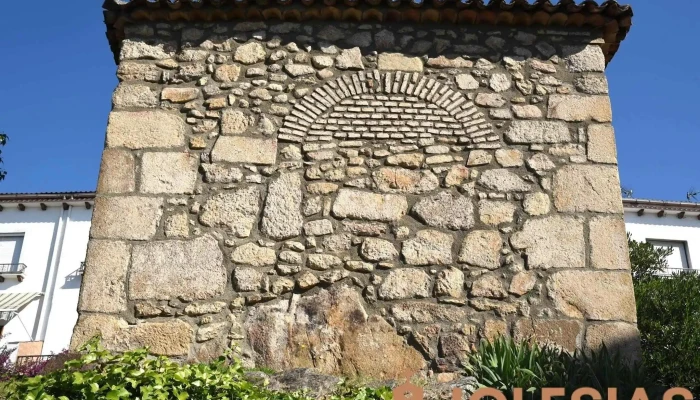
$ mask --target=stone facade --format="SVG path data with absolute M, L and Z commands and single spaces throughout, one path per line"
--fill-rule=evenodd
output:
M 159 23 L 126 26 L 119 57 L 118 77 L 104 155 L 74 347 L 101 331 L 106 346 L 117 350 L 144 345 L 161 354 L 205 361 L 235 346 L 248 364 L 274 368 L 313 367 L 330 374 L 394 377 L 405 369 L 454 370 L 479 340 L 500 334 L 558 344 L 567 349 L 594 348 L 606 340 L 632 354 L 638 350 L 634 301 L 627 255 L 604 59 L 596 32 L 573 30 L 555 31 L 444 25 L 267 22 Z

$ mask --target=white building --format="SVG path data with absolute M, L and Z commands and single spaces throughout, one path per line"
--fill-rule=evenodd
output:
M 84 260 L 88 241 L 94 193 L 50 193 L 46 194 L 0 194 L 0 318 L 1 342 L 19 350 L 18 354 L 23 356 L 46 355 L 59 352 L 68 347 L 73 328 L 77 319 L 77 306 L 81 281 L 81 264 Z M 674 247 L 674 252 L 669 259 L 670 269 L 700 269 L 700 204 L 632 199 L 623 199 L 626 227 L 636 241 L 649 241 L 660 246 Z
M 650 242 L 659 247 L 671 247 L 674 252 L 668 257 L 669 267 L 669 273 L 684 270 L 700 269 L 700 203 L 678 202 L 634 199 L 623 199 L 626 228 L 634 240 Z
M 0 329 L 2 333 L 1 343 L 18 350 L 15 355 L 26 356 L 47 355 L 60 352 L 68 346 L 78 316 L 77 308 L 82 272 L 81 264 L 84 260 L 89 236 L 94 193 L 42 193 L 38 194 L 0 194 Z

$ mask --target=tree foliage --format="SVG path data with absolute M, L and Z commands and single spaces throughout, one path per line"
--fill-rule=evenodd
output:
M 653 244 L 645 242 L 639 242 L 632 239 L 628 232 L 628 244 L 633 278 L 637 281 L 647 280 L 657 276 L 666 270 L 668 266 L 667 257 L 674 251 L 670 248 L 655 247 Z

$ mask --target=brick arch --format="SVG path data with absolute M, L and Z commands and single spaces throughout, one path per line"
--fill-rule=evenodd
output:
M 342 76 L 319 87 L 299 100 L 285 118 L 278 134 L 278 140 L 296 142 L 354 138 L 387 139 L 410 137 L 459 136 L 461 143 L 478 142 L 480 137 L 485 137 L 493 133 L 493 128 L 474 104 L 462 93 L 436 80 L 417 73 L 395 72 L 380 72 L 376 70 L 370 72 L 363 71 Z M 379 105 L 384 113 L 376 112 Z M 383 126 L 388 128 L 380 129 L 372 126 Z

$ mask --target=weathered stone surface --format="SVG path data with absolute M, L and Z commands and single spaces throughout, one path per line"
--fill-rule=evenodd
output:
M 506 298 L 508 295 L 506 290 L 503 285 L 503 282 L 497 277 L 493 275 L 483 275 L 474 282 L 472 284 L 470 295 L 473 297 L 482 297 L 498 299 Z
M 151 240 L 155 234 L 162 212 L 162 199 L 132 196 L 126 197 L 98 197 L 95 202 L 95 210 L 93 216 L 91 230 L 91 237 L 97 239 Z
M 133 192 L 135 189 L 135 161 L 133 156 L 130 151 L 114 149 L 105 149 L 102 154 L 102 158 L 97 187 L 97 192 L 101 194 L 112 194 Z
M 372 272 L 374 269 L 374 265 L 370 263 L 365 262 L 361 261 L 349 260 L 345 262 L 345 268 L 350 271 L 357 272 Z
M 305 223 L 303 229 L 305 235 L 310 236 L 320 236 L 332 234 L 334 230 L 333 225 L 331 221 L 327 219 L 319 220 L 310 221 Z
M 328 236 L 323 239 L 323 247 L 326 251 L 340 253 L 349 250 L 352 246 L 352 242 L 353 236 L 348 233 L 342 233 Z
M 589 125 L 588 130 L 588 144 L 587 148 L 588 152 L 588 159 L 595 162 L 603 163 L 616 164 L 617 162 L 617 155 L 614 131 L 613 127 L 609 125 Z
M 496 92 L 504 92 L 510 89 L 511 85 L 511 80 L 510 75 L 501 73 L 497 73 L 492 75 L 489 79 L 489 88 Z
M 386 161 L 386 165 L 396 165 L 401 167 L 410 168 L 419 168 L 422 164 L 424 159 L 424 155 L 419 153 L 410 153 L 408 154 L 401 154 L 389 156 Z
M 564 46 L 564 53 L 568 55 L 565 59 L 567 67 L 570 72 L 605 72 L 605 58 L 600 47 L 595 45 L 589 45 L 584 47 L 578 46 Z
M 223 263 L 223 255 L 216 240 L 210 236 L 205 236 L 190 240 L 181 240 L 156 241 L 133 246 L 132 264 L 129 277 L 129 298 L 133 300 L 152 299 L 166 300 L 177 297 L 195 300 L 209 298 L 222 294 L 227 282 L 226 270 Z
M 378 262 L 383 261 L 389 261 L 393 260 L 398 256 L 398 252 L 395 247 L 394 244 L 387 240 L 376 238 L 366 238 L 361 245 L 359 253 L 365 260 Z
M 203 207 L 199 220 L 204 226 L 215 227 L 225 227 L 230 232 L 239 237 L 248 237 L 258 214 L 260 206 L 260 193 L 258 188 L 254 187 L 248 187 L 229 192 L 221 193 L 210 198 Z
M 458 194 L 444 191 L 430 197 L 423 198 L 414 205 L 411 211 L 419 220 L 430 226 L 444 229 L 459 230 L 466 230 L 474 227 L 474 208 L 470 199 Z
M 394 300 L 416 298 L 425 298 L 430 297 L 431 277 L 420 269 L 404 268 L 391 270 L 379 287 L 378 294 L 381 299 L 388 300 Z
M 228 322 L 219 322 L 210 324 L 201 326 L 197 329 L 196 338 L 196 342 L 203 342 L 211 340 L 221 336 L 224 332 L 224 331 L 228 326 Z
M 368 318 L 360 294 L 346 286 L 338 286 L 328 291 L 324 289 L 315 295 L 301 298 L 296 307 L 288 311 L 288 301 L 253 308 L 245 324 L 250 344 L 258 364 L 281 370 L 296 367 L 313 367 L 324 373 L 348 376 L 361 376 L 381 379 L 395 378 L 404 370 L 417 370 L 423 367 L 423 358 L 418 351 L 406 344 L 390 325 L 378 316 Z
M 455 77 L 456 83 L 459 89 L 464 90 L 473 90 L 479 88 L 479 82 L 470 74 L 460 74 Z
M 82 280 L 82 289 L 79 301 L 79 310 L 91 312 L 118 313 L 126 311 L 126 278 L 131 256 L 131 247 L 128 243 L 119 241 L 91 240 L 88 245 L 85 270 Z
M 517 118 L 526 119 L 535 119 L 542 118 L 542 112 L 538 106 L 532 105 L 515 105 L 511 108 L 513 112 Z
M 204 182 L 211 183 L 231 183 L 240 182 L 243 178 L 243 174 L 240 168 L 226 166 L 222 164 L 202 164 L 201 167 L 204 173 Z
M 134 62 L 122 61 L 119 65 L 117 72 L 118 78 L 123 81 L 134 81 L 159 82 L 161 77 L 161 71 L 157 66 L 149 64 L 145 64 Z
M 546 193 L 539 192 L 537 193 L 531 193 L 526 195 L 523 204 L 524 211 L 530 215 L 535 216 L 544 215 L 549 213 L 551 203 L 549 197 Z
M 246 65 L 254 64 L 260 62 L 261 62 L 265 59 L 266 53 L 264 47 L 258 43 L 252 42 L 241 46 L 236 49 L 234 53 L 234 60 Z
M 223 111 L 221 119 L 221 132 L 225 135 L 238 135 L 244 133 L 249 127 L 253 125 L 253 118 L 249 115 L 240 110 L 230 108 Z
M 551 95 L 549 98 L 547 118 L 558 119 L 571 122 L 577 122 L 586 121 L 591 119 L 597 122 L 610 122 L 612 119 L 612 112 L 610 100 L 609 96 L 591 96 L 569 95 Z
M 599 351 L 604 343 L 609 351 L 618 352 L 629 362 L 633 363 L 640 360 L 642 353 L 639 332 L 635 325 L 621 322 L 613 322 L 609 323 L 599 324 L 589 326 L 586 331 L 585 342 L 584 348 L 590 351 Z
M 141 111 L 137 112 L 113 111 L 109 117 L 106 142 L 108 147 L 125 147 L 131 149 L 140 149 L 158 147 L 176 147 L 183 146 L 185 142 L 185 135 L 189 130 L 184 120 L 178 115 L 162 111 Z
M 346 231 L 359 236 L 379 236 L 387 232 L 388 228 L 386 224 L 377 222 L 367 222 L 359 221 L 345 220 L 342 221 L 343 229 Z
M 500 94 L 486 93 L 478 93 L 474 101 L 478 105 L 486 107 L 490 107 L 494 108 L 501 107 L 505 105 L 506 101 Z
M 436 68 L 469 68 L 473 67 L 473 62 L 469 60 L 466 60 L 462 57 L 458 57 L 451 59 L 441 55 L 435 58 L 429 58 L 426 65 Z
M 624 219 L 620 216 L 613 217 L 596 217 L 591 219 L 589 241 L 591 248 L 591 264 L 594 268 L 603 269 L 620 269 L 627 270 L 630 268 L 629 257 L 629 252 Z
M 332 207 L 332 211 L 335 216 L 341 218 L 363 219 L 373 221 L 380 221 L 389 222 L 398 220 L 406 214 L 408 205 L 405 197 L 400 195 L 383 194 L 379 194 L 349 189 L 341 189 L 338 193 L 337 197 Z
M 362 55 L 360 50 L 358 47 L 354 47 L 354 48 L 342 50 L 340 54 L 336 57 L 335 62 L 336 68 L 343 70 L 363 70 L 364 66 L 362 62 Z
M 246 268 L 238 267 L 233 270 L 232 279 L 234 287 L 237 291 L 257 291 L 261 289 L 262 281 L 264 276 L 263 272 L 257 270 L 253 268 Z
M 505 133 L 505 138 L 509 143 L 520 144 L 555 143 L 569 142 L 571 139 L 569 128 L 565 123 L 556 121 L 513 121 L 509 128 Z
M 523 165 L 523 156 L 522 152 L 516 149 L 500 149 L 495 152 L 496 161 L 503 167 L 517 167 Z
M 274 139 L 266 139 L 235 136 L 222 136 L 217 139 L 211 154 L 212 162 L 226 162 L 243 163 L 262 164 L 266 165 L 275 163 L 277 151 L 277 141 Z
M 334 255 L 324 254 L 309 254 L 307 257 L 307 267 L 316 270 L 320 271 L 324 271 L 329 269 L 338 267 L 342 265 L 342 260 Z
M 310 289 L 314 287 L 320 283 L 320 281 L 316 275 L 308 271 L 306 271 L 297 276 L 296 281 L 298 288 L 302 290 L 306 290 Z
M 499 201 L 481 200 L 478 205 L 479 211 L 479 216 L 482 223 L 493 226 L 497 226 L 504 223 L 512 223 L 516 209 L 516 206 L 512 203 L 505 201 Z
M 510 336 L 508 330 L 508 322 L 501 320 L 489 319 L 484 321 L 484 324 L 481 333 L 482 338 L 487 340 L 492 341 L 499 336 Z
M 417 57 L 407 57 L 398 53 L 383 53 L 378 55 L 378 69 L 381 70 L 398 71 L 419 72 L 423 72 L 423 61 Z
M 416 265 L 449 265 L 452 261 L 452 252 L 451 250 L 454 238 L 451 235 L 434 230 L 423 230 L 417 232 L 415 237 L 403 242 L 402 255 L 407 264 Z
M 237 81 L 240 75 L 241 69 L 238 65 L 232 64 L 222 65 L 217 68 L 214 74 L 214 79 L 219 82 L 229 83 L 232 82 Z
M 467 313 L 464 308 L 447 305 L 438 304 L 426 302 L 403 302 L 392 305 L 391 310 L 391 314 L 398 322 L 407 323 L 418 323 L 422 324 L 440 322 L 464 322 L 467 318 Z
M 185 212 L 181 212 L 170 216 L 166 220 L 164 226 L 164 233 L 166 237 L 171 238 L 187 238 L 189 235 L 189 220 L 188 216 Z
M 176 44 L 171 42 L 162 42 L 152 45 L 140 40 L 136 40 L 124 39 L 121 43 L 120 61 L 138 59 L 148 59 L 159 60 L 171 58 L 175 55 Z
M 198 302 L 189 304 L 185 307 L 184 311 L 186 315 L 193 316 L 198 316 L 208 314 L 216 314 L 222 311 L 226 308 L 227 304 L 226 302 L 216 301 L 218 302 Z
M 483 172 L 479 178 L 479 184 L 489 189 L 501 192 L 525 192 L 530 190 L 531 185 L 522 179 L 521 177 L 507 169 L 491 169 Z
M 616 166 L 567 165 L 558 170 L 554 177 L 553 189 L 554 193 L 554 203 L 559 212 L 595 212 L 622 213 L 622 207 L 619 176 Z
M 581 347 L 583 332 L 583 325 L 580 321 L 564 320 L 522 319 L 515 322 L 513 329 L 513 336 L 516 341 L 531 341 L 547 345 L 556 345 L 572 353 Z
M 161 100 L 165 101 L 169 101 L 173 103 L 185 103 L 189 101 L 193 100 L 199 97 L 200 90 L 197 88 L 193 88 L 165 87 L 161 93 Z
M 551 276 L 547 284 L 549 295 L 553 300 L 558 311 L 567 317 L 603 321 L 619 321 L 636 322 L 636 307 L 634 299 L 633 286 L 631 275 L 627 272 L 579 271 L 570 270 L 558 272 Z
M 473 166 L 486 165 L 492 162 L 493 156 L 489 152 L 482 150 L 475 150 L 470 152 L 467 161 L 467 166 Z
M 463 296 L 464 278 L 464 273 L 460 270 L 451 266 L 450 268 L 444 269 L 439 272 L 436 278 L 434 292 L 436 296 L 448 296 L 454 298 L 459 298 Z
M 284 68 L 287 73 L 293 77 L 298 77 L 313 74 L 315 73 L 315 69 L 309 65 L 295 64 L 287 64 Z
M 557 167 L 549 158 L 546 154 L 541 153 L 537 153 L 527 160 L 526 165 L 532 170 L 539 172 L 548 171 Z
M 587 94 L 597 95 L 604 94 L 608 94 L 609 91 L 607 79 L 604 75 L 589 74 L 585 74 L 575 80 L 575 87 L 580 91 Z
M 196 155 L 183 152 L 147 152 L 142 155 L 141 176 L 141 180 L 140 191 L 144 193 L 159 194 L 163 193 L 168 194 L 188 194 L 193 192 L 197 177 L 198 159 Z
M 127 84 L 122 83 L 116 88 L 112 98 L 112 103 L 115 108 L 122 108 L 135 107 L 152 108 L 158 106 L 158 92 L 152 89 L 147 85 Z
M 300 173 L 281 173 L 279 177 L 270 183 L 263 213 L 261 228 L 263 233 L 269 237 L 274 239 L 281 240 L 291 238 L 300 235 L 303 222 L 303 217 L 301 213 L 302 191 L 302 181 Z
M 448 172 L 446 176 L 444 181 L 445 185 L 449 187 L 454 186 L 461 185 L 469 176 L 469 170 L 467 167 L 460 165 L 453 165 Z
M 276 260 L 276 253 L 274 249 L 259 246 L 254 243 L 247 243 L 236 248 L 231 255 L 231 259 L 232 263 L 250 265 L 256 267 L 270 266 L 275 264 Z
M 77 349 L 97 335 L 101 336 L 100 344 L 110 351 L 124 351 L 136 348 L 148 347 L 152 354 L 168 356 L 186 356 L 189 351 L 194 332 L 191 326 L 186 322 L 174 319 L 166 322 L 146 322 L 135 325 L 128 325 L 126 321 L 118 317 L 101 314 L 88 314 L 80 317 L 74 331 L 70 348 Z
M 527 293 L 534 288 L 537 281 L 536 275 L 532 272 L 520 272 L 515 275 L 511 281 L 508 291 L 512 294 L 519 296 L 521 296 Z
M 511 240 L 512 246 L 518 249 L 524 249 L 528 257 L 527 260 L 529 268 L 585 268 L 585 250 L 583 224 L 581 220 L 573 217 L 552 216 L 544 218 L 527 220 L 524 225 L 523 230 L 512 235 Z
M 400 168 L 381 168 L 373 173 L 373 179 L 379 190 L 388 193 L 402 193 L 419 194 L 434 190 L 440 185 L 437 177 L 432 172 L 423 170 L 419 171 L 411 170 Z
M 458 262 L 462 263 L 466 263 L 480 267 L 491 269 L 495 269 L 500 267 L 500 253 L 503 243 L 499 233 L 496 231 L 473 231 L 468 233 L 463 242 L 458 258 Z

